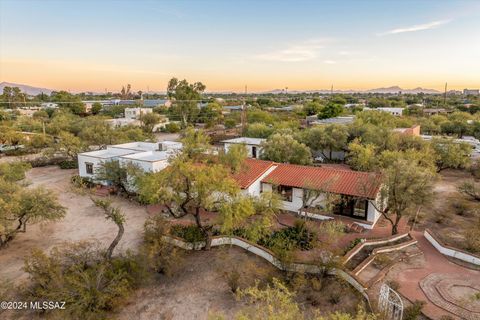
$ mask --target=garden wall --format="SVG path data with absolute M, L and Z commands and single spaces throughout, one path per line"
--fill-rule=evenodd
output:
M 291 263 L 283 263 L 269 250 L 242 238 L 231 236 L 233 237 L 212 237 L 211 247 L 226 245 L 234 245 L 242 248 L 266 260 L 279 269 L 284 271 L 295 272 L 299 272 L 313 274 L 318 274 L 323 272 L 323 268 L 313 264 Z M 370 305 L 369 298 L 363 285 L 345 271 L 338 269 L 332 269 L 328 274 L 338 276 L 342 278 L 354 287 L 357 291 L 361 293 Z M 200 250 L 205 246 L 205 242 L 189 243 L 179 238 L 168 236 L 164 236 L 163 239 L 169 243 L 186 250 Z
M 434 235 L 430 230 L 426 229 L 424 233 L 425 238 L 441 253 L 448 256 L 467 262 L 477 265 L 480 265 L 480 256 L 475 255 L 462 250 L 456 248 L 450 247 L 444 244 L 437 238 Z

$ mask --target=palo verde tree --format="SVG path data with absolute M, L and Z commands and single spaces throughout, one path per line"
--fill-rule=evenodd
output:
M 95 180 L 100 181 L 106 181 L 110 183 L 115 187 L 121 192 L 128 194 L 134 191 L 139 178 L 143 175 L 143 171 L 138 165 L 131 163 L 122 164 L 119 160 L 111 160 L 109 161 L 105 161 L 100 163 L 99 167 L 95 171 Z
M 232 177 L 232 168 L 218 161 L 209 159 L 208 155 L 210 148 L 208 144 L 208 138 L 202 132 L 189 128 L 182 140 L 184 146 L 182 152 L 170 160 L 170 164 L 166 169 L 156 173 L 148 174 L 139 179 L 138 190 L 141 199 L 148 203 L 162 203 L 167 209 L 170 215 L 175 218 L 180 218 L 190 215 L 194 217 L 196 224 L 202 231 L 207 241 L 207 249 L 209 248 L 211 235 L 211 227 L 204 224 L 201 218 L 202 211 L 217 211 L 239 195 L 240 190 L 238 185 Z
M 262 144 L 262 159 L 269 160 L 281 163 L 287 163 L 304 165 L 312 163 L 312 156 L 310 150 L 306 145 L 295 140 L 291 135 L 279 134 L 274 134 L 267 139 L 267 141 Z
M 405 159 L 399 159 L 383 171 L 383 187 L 381 190 L 379 203 L 372 202 L 376 208 L 392 225 L 392 235 L 398 234 L 398 226 L 401 219 L 416 210 L 419 206 L 424 205 L 433 197 L 433 182 L 436 175 L 430 169 L 422 167 L 416 163 Z
M 24 178 L 24 171 L 29 167 L 16 164 L 7 164 L 0 167 L 0 248 L 5 247 L 9 242 L 13 240 L 18 233 L 25 233 L 29 224 L 34 223 L 59 220 L 64 217 L 66 213 L 66 209 L 58 203 L 57 198 L 51 191 L 44 189 L 40 187 L 27 189 L 15 182 Z
M 334 151 L 342 151 L 346 150 L 348 137 L 349 136 L 348 129 L 345 125 L 341 125 L 331 124 L 332 125 L 321 126 L 317 126 L 305 131 L 300 140 L 305 143 L 313 152 L 317 152 L 321 154 L 323 158 L 329 161 L 333 159 L 332 155 Z
M 197 104 L 201 98 L 201 94 L 206 90 L 206 86 L 200 82 L 196 82 L 191 84 L 185 79 L 180 81 L 176 78 L 172 78 L 169 82 L 167 88 L 167 97 L 173 100 L 172 112 L 177 116 L 179 121 L 181 121 L 183 128 L 195 121 L 199 111 L 197 105 Z
M 107 259 L 111 259 L 115 248 L 120 241 L 124 233 L 124 227 L 125 217 L 119 208 L 113 207 L 111 206 L 111 202 L 106 200 L 96 199 L 92 199 L 93 203 L 104 211 L 105 217 L 107 220 L 111 220 L 118 226 L 118 231 L 116 236 L 106 251 L 105 255 Z
M 452 169 L 458 169 L 467 167 L 470 162 L 470 155 L 472 151 L 472 147 L 467 143 L 458 143 L 450 139 L 440 139 L 436 138 L 431 140 L 431 145 L 437 156 L 436 160 L 437 170 L 439 172 L 445 169 L 451 168 Z

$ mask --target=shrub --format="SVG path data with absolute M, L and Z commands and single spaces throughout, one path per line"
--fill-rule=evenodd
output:
M 263 245 L 269 248 L 271 248 L 275 246 L 291 244 L 293 248 L 304 250 L 309 250 L 313 248 L 317 238 L 315 232 L 309 230 L 303 220 L 297 220 L 294 226 L 282 229 L 273 233 L 270 237 L 266 237 L 260 240 L 259 244 Z
M 83 242 L 62 247 L 53 248 L 50 255 L 36 249 L 25 261 L 25 271 L 30 275 L 24 298 L 39 301 L 66 301 L 67 310 L 43 310 L 47 313 L 55 314 L 61 312 L 63 318 L 80 319 L 105 319 L 107 312 L 112 310 L 139 285 L 144 277 L 143 266 L 131 255 L 120 256 L 109 260 L 105 258 L 105 252 L 91 243 Z
M 335 291 L 330 293 L 328 300 L 332 305 L 335 305 L 339 303 L 341 299 L 341 293 L 337 291 Z
M 206 240 L 205 235 L 201 229 L 198 226 L 194 225 L 182 226 L 184 225 L 173 225 L 170 229 L 170 234 L 177 237 L 181 238 L 188 242 L 192 243 L 204 241 Z
M 78 168 L 78 162 L 73 160 L 64 160 L 59 163 L 59 167 L 62 169 L 73 169 Z
M 70 178 L 71 185 L 72 184 L 74 187 L 79 188 L 90 188 L 94 186 L 95 184 L 88 178 L 82 177 L 78 175 L 75 175 Z
M 400 286 L 399 282 L 398 282 L 394 280 L 388 280 L 386 283 L 390 288 L 396 291 L 400 288 Z
M 158 273 L 161 273 L 170 276 L 177 270 L 182 260 L 182 250 L 166 242 L 163 238 L 164 235 L 168 234 L 168 229 L 166 221 L 160 216 L 155 216 L 150 218 L 145 222 L 144 229 L 144 242 L 142 246 L 142 252 L 147 260 L 147 265 Z
M 233 293 L 236 293 L 239 287 L 240 281 L 240 273 L 238 270 L 234 269 L 230 271 L 226 271 L 224 274 L 225 277 L 228 285 L 230 289 Z
M 417 320 L 418 318 L 422 313 L 423 306 L 426 304 L 424 301 L 416 300 L 413 304 L 404 309 L 404 311 L 403 320 Z
M 458 199 L 454 199 L 451 203 L 452 208 L 454 211 L 456 215 L 463 216 L 468 216 L 470 213 L 470 209 L 471 209 L 469 205 L 466 201 L 463 201 Z
M 353 239 L 345 249 L 345 254 L 347 253 L 354 248 L 357 244 L 362 243 L 363 239 L 361 238 L 355 238 L 354 241 Z
M 465 240 L 465 249 L 471 252 L 474 253 L 480 252 L 480 218 L 479 218 L 476 223 L 473 224 L 468 227 L 464 234 Z
M 180 126 L 176 123 L 169 123 L 165 125 L 165 132 L 172 133 L 176 133 L 180 131 L 181 130 Z

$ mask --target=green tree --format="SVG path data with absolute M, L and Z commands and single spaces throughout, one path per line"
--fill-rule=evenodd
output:
M 303 136 L 302 141 L 314 152 L 320 152 L 324 158 L 331 161 L 332 159 L 332 153 L 335 151 L 342 151 L 346 149 L 348 137 L 349 135 L 347 126 L 342 125 L 330 124 L 332 125 L 321 126 L 317 126 L 307 130 Z
M 136 189 L 138 181 L 143 174 L 143 170 L 138 166 L 134 164 L 130 163 L 125 165 L 121 163 L 117 160 L 112 160 L 106 161 L 100 163 L 99 167 L 95 170 L 95 180 L 100 181 L 106 181 L 110 183 L 117 188 L 122 192 L 128 194 Z
M 463 168 L 467 167 L 470 163 L 470 156 L 472 151 L 472 147 L 467 143 L 458 143 L 450 139 L 435 138 L 431 140 L 431 144 L 437 156 L 436 160 L 437 168 L 439 172 L 443 170 L 448 168 L 455 169 Z
M 201 98 L 202 93 L 206 90 L 206 86 L 200 82 L 196 82 L 192 84 L 188 83 L 185 79 L 180 81 L 176 78 L 172 78 L 169 82 L 167 88 L 167 97 L 173 100 L 172 113 L 176 115 L 181 122 L 183 127 L 185 127 L 189 124 L 194 123 L 199 112 L 197 104 Z
M 319 119 L 324 119 L 336 117 L 340 115 L 343 111 L 343 104 L 337 103 L 332 101 L 332 102 L 327 103 L 323 108 L 321 108 L 317 115 Z
M 376 152 L 376 147 L 372 144 L 362 144 L 356 139 L 348 145 L 348 153 L 347 162 L 354 170 L 365 171 L 373 171 L 378 167 L 379 163 Z
M 72 113 L 78 115 L 85 113 L 85 106 L 81 99 L 81 98 L 66 91 L 61 91 L 57 92 L 51 92 L 51 101 L 59 104 L 60 108 L 67 109 Z
M 110 201 L 99 199 L 92 199 L 93 203 L 98 207 L 100 207 L 104 212 L 106 220 L 111 220 L 118 226 L 118 231 L 116 236 L 106 251 L 105 255 L 108 260 L 112 259 L 113 251 L 120 241 L 124 233 L 125 216 L 120 209 L 112 206 Z
M 148 133 L 152 133 L 155 126 L 156 125 L 161 121 L 161 116 L 157 114 L 152 112 L 153 113 L 148 113 L 141 115 L 139 120 L 142 124 L 142 127 L 144 131 Z
M 94 102 L 96 103 L 93 103 L 91 110 L 90 110 L 93 115 L 95 115 L 99 114 L 102 109 L 102 104 L 98 102 Z
M 222 114 L 223 109 L 222 105 L 216 102 L 211 102 L 201 109 L 198 118 L 198 122 L 203 123 L 207 125 L 207 127 L 210 127 L 221 122 L 223 118 L 223 112 Z
M 303 110 L 306 114 L 307 116 L 316 115 L 325 107 L 320 104 L 320 103 L 316 101 L 311 101 L 313 102 L 309 102 L 304 105 Z
M 58 142 L 53 145 L 50 149 L 45 152 L 47 156 L 59 155 L 63 156 L 67 158 L 71 161 L 76 161 L 78 153 L 86 151 L 88 147 L 80 138 L 68 132 L 61 132 L 58 137 L 59 137 Z
M 258 123 L 253 123 L 248 125 L 246 129 L 245 136 L 249 137 L 258 138 L 268 138 L 274 131 L 274 129 L 270 126 L 266 125 L 265 123 L 257 122 Z
M 379 212 L 391 223 L 393 235 L 398 233 L 398 225 L 402 217 L 414 211 L 418 206 L 427 204 L 433 195 L 433 181 L 435 177 L 434 173 L 429 169 L 421 167 L 417 164 L 404 159 L 399 159 L 384 171 L 383 186 L 381 190 L 381 198 L 378 204 L 374 204 Z
M 268 138 L 268 140 L 262 144 L 262 159 L 283 163 L 299 164 L 303 165 L 312 163 L 312 156 L 309 148 L 304 144 L 299 142 L 289 135 L 275 134 Z
M 4 247 L 15 238 L 18 233 L 26 233 L 28 224 L 34 223 L 59 220 L 65 216 L 66 212 L 65 208 L 59 204 L 56 197 L 52 192 L 42 188 L 27 189 L 16 184 L 0 178 L 0 248 Z

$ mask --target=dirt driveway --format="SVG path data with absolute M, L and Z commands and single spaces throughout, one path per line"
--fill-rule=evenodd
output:
M 57 245 L 67 242 L 86 240 L 97 240 L 106 247 L 115 236 L 117 231 L 115 224 L 105 219 L 101 210 L 95 207 L 87 195 L 81 195 L 72 191 L 70 185 L 70 177 L 75 174 L 77 170 L 62 170 L 55 166 L 34 168 L 27 173 L 27 180 L 31 182 L 31 186 L 43 186 L 56 192 L 60 203 L 67 208 L 67 215 L 63 220 L 41 225 L 37 224 L 28 226 L 26 234 L 19 234 L 8 247 L 0 251 L 0 281 L 6 279 L 17 282 L 24 279 L 26 275 L 22 269 L 24 259 L 32 248 L 48 250 Z M 144 207 L 124 199 L 112 198 L 114 205 L 121 207 L 126 216 L 125 233 L 117 249 L 123 250 L 136 247 L 140 241 L 144 222 L 148 215 Z

